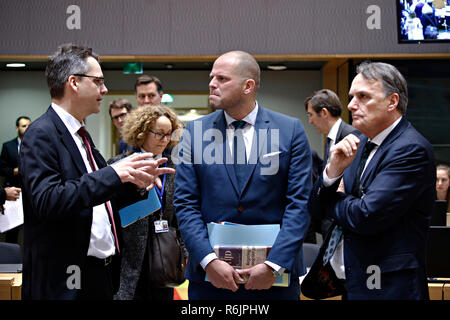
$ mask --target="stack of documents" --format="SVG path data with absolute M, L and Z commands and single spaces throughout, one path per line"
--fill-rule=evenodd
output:
M 210 222 L 207 226 L 210 243 L 214 249 L 219 259 L 225 261 L 235 268 L 239 269 L 248 268 L 260 263 L 264 263 L 271 248 L 277 237 L 280 230 L 280 225 L 276 224 L 264 225 L 246 225 L 234 224 L 225 222 L 219 224 Z M 290 274 L 284 273 L 277 278 L 273 286 L 278 286 L 287 287 L 289 283 Z

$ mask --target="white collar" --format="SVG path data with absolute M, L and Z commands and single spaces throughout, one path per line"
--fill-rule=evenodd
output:
M 242 119 L 253 126 L 255 125 L 259 106 L 258 105 L 257 101 L 254 109 Z M 230 127 L 231 125 L 236 119 L 232 118 L 225 110 L 224 113 L 227 124 L 227 127 Z
M 398 124 L 401 121 L 402 117 L 401 117 L 398 119 L 392 124 L 387 128 L 385 129 L 372 139 L 371 140 L 369 139 L 372 143 L 375 143 L 379 147 L 386 138 L 393 130 Z
M 56 113 L 63 122 L 71 134 L 74 135 L 83 125 L 84 127 L 84 122 L 80 123 L 77 119 L 65 110 L 58 105 L 53 102 L 52 102 L 51 106 Z
M 336 142 L 336 140 L 340 124 L 341 124 L 342 120 L 343 119 L 339 118 L 332 127 L 330 131 L 329 132 L 327 137 Z

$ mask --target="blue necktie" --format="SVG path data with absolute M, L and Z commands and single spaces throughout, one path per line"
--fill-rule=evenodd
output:
M 371 152 L 377 145 L 371 142 L 367 142 L 362 153 L 361 160 L 356 173 L 355 182 L 353 187 L 352 194 L 356 195 L 359 189 L 360 185 L 360 178 L 364 169 L 366 163 Z M 336 225 L 333 230 L 326 250 L 323 257 L 323 266 L 331 259 L 342 236 L 342 226 Z
M 242 190 L 243 185 L 245 181 L 244 181 L 246 174 L 246 165 L 247 161 L 245 144 L 243 136 L 242 128 L 248 123 L 242 120 L 241 120 L 237 120 L 232 123 L 235 129 L 233 141 L 233 157 L 234 163 L 233 161 L 235 173 L 240 191 Z

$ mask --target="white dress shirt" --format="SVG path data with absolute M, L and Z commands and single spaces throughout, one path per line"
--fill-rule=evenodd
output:
M 256 101 L 256 107 L 246 116 L 242 120 L 248 123 L 242 128 L 242 132 L 244 140 L 246 151 L 247 159 L 250 159 L 250 155 L 251 151 L 256 152 L 256 150 L 251 150 L 255 131 L 255 127 L 256 119 L 259 107 Z M 233 118 L 224 111 L 225 119 L 227 124 L 226 129 L 227 138 L 229 149 L 233 156 L 233 145 L 234 127 L 232 124 L 236 119 Z M 217 255 L 214 252 L 209 254 L 202 259 L 200 264 L 204 270 L 213 259 L 218 259 Z M 273 269 L 281 274 L 285 269 L 272 262 L 266 260 L 265 263 Z
M 93 212 L 90 241 L 87 255 L 96 257 L 102 259 L 103 259 L 115 254 L 115 244 L 114 237 L 105 204 L 101 204 L 93 207 Z M 79 122 L 77 119 L 59 106 L 52 102 L 52 107 L 64 124 L 72 136 L 77 146 L 83 160 L 88 173 L 92 172 L 91 166 L 90 166 L 86 150 L 83 146 L 83 142 L 81 136 L 76 132 L 85 124 Z M 98 169 L 98 167 L 94 160 L 95 169 Z
M 335 272 L 337 278 L 341 279 L 345 279 L 344 248 L 343 250 L 344 242 L 344 236 L 343 235 L 333 255 L 330 260 L 330 263 Z M 367 141 L 376 144 L 376 145 L 369 155 L 366 163 L 362 172 L 361 177 L 363 176 L 366 168 L 381 144 L 385 139 L 392 131 L 398 124 L 402 118 L 401 116 L 390 126 L 381 132 L 371 140 Z M 323 172 L 323 182 L 325 187 L 331 186 L 337 180 L 342 177 L 342 175 L 338 177 L 331 179 L 327 176 L 326 172 L 326 168 Z

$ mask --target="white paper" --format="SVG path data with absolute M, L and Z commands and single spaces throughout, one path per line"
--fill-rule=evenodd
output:
M 7 200 L 4 205 L 5 209 L 4 214 L 0 214 L 0 232 L 2 233 L 6 231 L 10 230 L 24 223 L 23 207 L 22 202 L 22 192 L 17 201 L 11 201 Z

